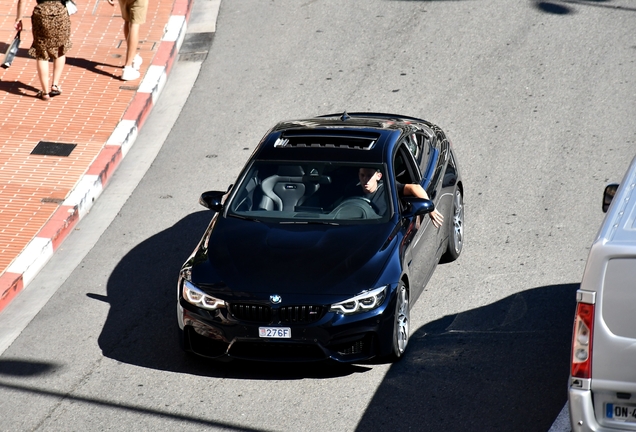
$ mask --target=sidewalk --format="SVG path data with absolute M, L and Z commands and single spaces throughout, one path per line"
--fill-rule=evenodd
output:
M 162 88 L 183 40 L 193 0 L 155 0 L 150 2 L 146 23 L 140 26 L 139 53 L 143 59 L 140 79 L 135 81 L 120 81 L 126 45 L 123 39 L 123 23 L 118 4 L 113 7 L 105 0 L 95 0 L 91 3 L 77 2 L 79 12 L 71 17 L 73 47 L 67 55 L 67 62 L 60 84 L 64 93 L 47 102 L 34 97 L 40 88 L 35 61 L 27 56 L 32 40 L 30 14 L 36 4 L 34 0 L 26 4 L 21 43 L 18 55 L 10 69 L 0 69 L 0 312 L 31 281 L 78 222 L 90 209 L 134 141 Z M 0 8 L 6 12 L 0 19 L 0 53 L 2 57 L 15 34 L 13 27 L 18 0 L 0 0 Z

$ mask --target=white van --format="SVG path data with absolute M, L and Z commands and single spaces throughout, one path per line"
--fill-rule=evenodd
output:
M 636 431 L 636 158 L 634 158 L 620 185 L 612 184 L 606 187 L 603 200 L 603 209 L 607 214 L 590 251 L 580 288 L 577 292 L 577 304 L 574 325 L 571 359 L 571 372 L 568 392 L 570 419 L 573 432 L 586 431 Z

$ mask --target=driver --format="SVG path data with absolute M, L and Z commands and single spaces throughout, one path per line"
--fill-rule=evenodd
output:
M 362 196 L 371 202 L 371 204 L 379 215 L 385 215 L 387 207 L 386 199 L 384 196 L 384 183 L 382 179 L 382 174 L 379 169 L 371 168 L 360 168 L 358 172 L 359 185 L 362 187 Z
M 384 183 L 382 179 L 382 174 L 379 169 L 371 168 L 360 168 L 358 172 L 359 183 L 362 189 L 363 196 L 371 202 L 378 210 L 378 214 L 384 214 L 386 211 L 386 200 L 383 195 L 384 189 Z M 396 188 L 400 196 L 413 196 L 425 199 L 430 199 L 425 190 L 418 184 L 403 184 L 396 181 Z M 429 215 L 434 226 L 438 228 L 443 224 L 444 216 L 435 209 Z

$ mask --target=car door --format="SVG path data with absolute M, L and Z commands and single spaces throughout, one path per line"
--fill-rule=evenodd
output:
M 437 228 L 433 226 L 428 216 L 418 216 L 410 218 L 403 216 L 407 207 L 405 198 L 401 198 L 398 204 L 404 236 L 403 242 L 405 265 L 408 269 L 411 282 L 411 298 L 413 302 L 418 298 L 431 275 L 437 262 Z M 421 173 L 408 144 L 408 139 L 405 139 L 398 147 L 394 157 L 395 180 L 404 184 L 421 184 L 422 180 Z

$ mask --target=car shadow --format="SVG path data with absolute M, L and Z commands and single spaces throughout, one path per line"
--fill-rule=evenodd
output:
M 90 299 L 109 303 L 110 309 L 98 341 L 99 346 L 105 356 L 121 362 L 154 369 L 212 377 L 231 377 L 241 379 L 280 379 L 325 378 L 342 376 L 369 370 L 368 366 L 317 363 L 308 368 L 306 364 L 274 364 L 249 362 L 249 367 L 242 361 L 223 363 L 187 354 L 180 349 L 177 336 L 176 295 L 177 276 L 181 266 L 192 252 L 213 215 L 212 211 L 202 211 L 187 216 L 171 227 L 147 239 L 128 252 L 114 269 L 108 280 L 106 296 L 93 293 L 85 293 Z
M 457 423 L 457 431 L 478 419 L 495 431 L 503 418 L 507 429 L 512 412 L 519 418 L 513 422 L 522 431 L 529 412 L 555 418 L 550 411 L 565 402 L 571 330 L 577 284 L 531 289 L 486 306 L 444 318 L 426 325 L 414 332 L 405 358 L 391 367 L 361 423 L 361 430 L 370 425 L 392 427 L 390 420 L 402 410 L 417 410 L 418 416 L 407 415 L 399 421 L 421 425 L 417 417 L 430 418 L 431 430 L 448 428 L 446 423 L 439 423 L 440 418 Z M 330 378 L 364 372 L 372 368 L 374 364 L 342 365 L 330 363 L 307 364 L 277 364 L 237 361 L 222 363 L 183 353 L 178 346 L 176 311 L 176 285 L 178 271 L 192 251 L 213 215 L 211 211 L 201 211 L 188 216 L 137 245 L 120 260 L 108 279 L 106 296 L 88 292 L 87 297 L 109 303 L 110 309 L 98 341 L 104 356 L 126 363 L 154 369 L 211 377 L 230 377 L 238 379 L 275 379 Z
M 420 327 L 412 336 L 406 356 L 392 366 L 377 390 L 359 424 L 357 430 L 391 431 L 398 430 L 445 431 L 485 430 L 490 431 L 548 431 L 567 399 L 567 381 L 569 374 L 569 357 L 577 284 L 540 287 L 521 292 L 486 306 L 443 318 Z

